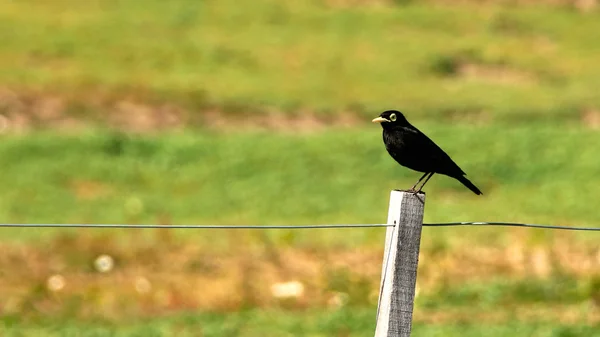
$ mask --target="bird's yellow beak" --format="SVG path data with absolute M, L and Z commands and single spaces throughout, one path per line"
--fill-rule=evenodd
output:
M 391 121 L 382 117 L 378 117 L 372 120 L 373 123 L 378 123 L 389 122 Z

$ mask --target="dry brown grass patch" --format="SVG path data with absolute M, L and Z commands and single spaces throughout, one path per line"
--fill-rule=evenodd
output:
M 44 245 L 2 244 L 0 262 L 0 305 L 4 314 L 12 313 L 25 316 L 48 315 L 66 315 L 84 318 L 103 317 L 117 320 L 134 316 L 145 316 L 185 310 L 236 311 L 246 307 L 282 307 L 299 309 L 317 307 L 337 307 L 347 305 L 376 305 L 382 257 L 382 248 L 320 250 L 289 247 L 265 246 L 245 235 L 230 235 L 231 249 L 215 251 L 190 240 L 181 240 L 169 235 L 148 240 L 138 235 L 106 236 L 62 235 Z M 419 296 L 431 296 L 439 289 L 501 278 L 515 280 L 552 278 L 556 274 L 588 279 L 600 276 L 600 251 L 597 247 L 579 244 L 569 238 L 553 240 L 549 245 L 528 245 L 525 237 L 505 247 L 480 245 L 463 249 L 454 247 L 444 251 L 436 251 L 425 245 L 421 253 L 418 280 Z M 419 316 L 415 319 L 430 322 L 449 321 L 468 317 L 462 308 L 459 312 L 434 312 Z M 287 283 L 300 284 L 302 288 L 285 297 L 273 294 L 273 285 Z M 94 265 L 102 254 L 111 257 L 114 262 L 112 269 L 102 272 Z M 507 319 L 507 312 L 493 313 L 474 313 L 483 320 L 492 321 Z M 531 317 L 536 320 L 546 314 L 544 308 L 518 305 L 521 311 L 532 310 Z M 600 311 L 591 311 L 589 320 L 598 321 Z M 569 321 L 568 316 L 562 315 L 561 321 Z

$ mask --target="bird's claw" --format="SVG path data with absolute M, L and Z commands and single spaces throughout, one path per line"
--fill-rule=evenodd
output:
M 411 193 L 416 196 L 418 194 L 426 194 L 420 189 L 418 190 L 414 188 L 411 188 L 407 190 L 404 190 L 404 192 Z M 399 191 L 401 191 L 400 189 Z

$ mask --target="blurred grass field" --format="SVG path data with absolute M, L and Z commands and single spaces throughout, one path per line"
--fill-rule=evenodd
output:
M 3 136 L 0 145 L 0 165 L 3 169 L 0 213 L 5 222 L 33 223 L 38 222 L 224 224 L 380 223 L 385 221 L 389 189 L 412 184 L 416 174 L 400 168 L 385 154 L 377 125 L 369 128 L 339 129 L 300 135 L 260 132 L 224 134 L 209 131 L 138 135 L 100 131 L 67 136 L 48 132 Z M 223 316 L 206 316 L 190 326 L 180 322 L 182 335 L 200 323 L 206 335 L 228 335 L 224 330 L 212 330 L 210 319 L 225 320 L 248 307 L 256 310 L 247 319 L 266 314 L 257 309 L 279 311 L 274 317 L 285 321 L 262 331 L 259 324 L 237 335 L 276 334 L 315 318 L 313 311 L 328 308 L 330 315 L 372 309 L 376 303 L 384 231 L 380 229 L 297 231 L 168 231 L 3 229 L 0 292 L 8 325 L 40 332 L 50 328 L 37 320 L 49 316 L 65 321 L 65 331 L 87 330 L 86 324 L 101 318 L 111 323 L 95 325 L 108 336 L 113 330 L 126 335 L 148 333 L 170 335 L 180 311 L 221 312 Z M 500 322 L 521 322 L 498 329 L 498 336 L 514 331 L 534 331 L 538 334 L 589 331 L 599 324 L 600 282 L 600 251 L 594 234 L 482 227 L 478 228 L 426 228 L 423 234 L 415 318 L 425 335 L 477 334 Z M 428 186 L 426 222 L 497 220 L 597 227 L 598 217 L 594 203 L 585 203 L 598 193 L 597 157 L 590 145 L 598 135 L 588 128 L 516 127 L 507 132 L 495 127 L 421 125 L 452 154 L 486 194 L 478 198 L 451 179 L 439 175 Z M 322 323 L 289 333 L 317 337 L 332 329 L 341 335 L 360 335 L 373 324 L 371 315 L 363 319 L 360 330 L 339 321 L 324 329 Z M 304 283 L 305 295 L 296 300 L 279 300 L 271 295 L 270 285 L 292 280 Z M 100 273 L 93 263 L 104 254 L 116 260 L 114 270 Z M 147 320 L 164 317 L 144 329 L 124 321 Z M 300 313 L 288 323 L 289 310 Z M 55 290 L 52 285 L 58 276 L 61 286 Z M 67 323 L 77 317 L 80 323 Z
M 385 222 L 390 189 L 409 187 L 420 175 L 397 166 L 382 147 L 380 128 L 368 122 L 383 109 L 399 108 L 458 162 L 485 195 L 477 198 L 453 179 L 436 175 L 427 186 L 426 222 L 475 221 L 506 221 L 581 226 L 599 226 L 596 196 L 600 194 L 600 96 L 596 95 L 600 82 L 600 17 L 594 1 L 519 3 L 352 1 L 262 1 L 249 4 L 231 1 L 120 1 L 29 0 L 0 2 L 0 223 L 296 224 Z M 384 229 L 297 231 L 169 231 L 0 229 L 0 335 L 7 336 L 360 336 L 373 333 Z M 415 313 L 414 336 L 600 336 L 600 248 L 595 233 L 477 227 L 479 228 L 424 228 Z M 278 299 L 271 294 L 270 285 L 295 280 L 303 284 L 306 292 L 298 298 Z M 114 258 L 114 269 L 102 273 L 94 263 L 104 254 Z
M 3 335 L 8 337 L 19 336 L 58 336 L 73 335 L 85 337 L 92 336 L 180 336 L 184 337 L 201 335 L 209 337 L 220 336 L 238 336 L 245 337 L 261 335 L 270 337 L 289 336 L 308 336 L 312 337 L 331 336 L 362 336 L 372 334 L 372 325 L 363 323 L 372 320 L 373 307 L 369 310 L 362 309 L 344 310 L 339 312 L 317 311 L 303 315 L 293 312 L 251 311 L 225 315 L 221 314 L 190 314 L 164 319 L 138 322 L 117 326 L 109 324 L 100 324 L 73 322 L 66 327 L 52 322 L 39 323 L 25 329 L 3 328 Z M 424 324 L 416 322 L 413 327 L 413 334 L 417 336 L 450 337 L 507 336 L 555 337 L 570 336 L 598 336 L 598 328 L 586 326 L 576 327 L 548 322 L 538 323 L 515 322 L 506 324 L 471 325 L 463 322 L 446 324 Z
M 6 1 L 0 7 L 0 62 L 6 65 L 0 75 L 0 82 L 28 103 L 39 101 L 41 105 L 52 97 L 61 101 L 61 113 L 70 117 L 104 118 L 108 108 L 130 101 L 155 106 L 178 107 L 186 111 L 179 116 L 183 124 L 206 123 L 200 112 L 210 110 L 248 115 L 272 111 L 289 114 L 310 112 L 325 118 L 336 112 L 349 111 L 366 116 L 384 108 L 399 107 L 420 118 L 443 119 L 463 118 L 476 121 L 517 123 L 525 121 L 578 120 L 597 110 L 600 103 L 596 90 L 600 85 L 600 68 L 597 63 L 600 35 L 600 22 L 596 11 L 580 12 L 566 3 L 517 6 L 499 3 L 450 5 L 416 2 L 407 5 L 377 4 L 370 1 L 286 1 L 264 0 L 255 5 L 240 5 L 238 1 L 145 1 L 143 7 L 134 1 L 97 0 L 82 2 L 74 0 L 46 1 Z
M 0 145 L 0 163 L 3 169 L 0 214 L 8 222 L 139 222 L 284 224 L 331 223 L 380 223 L 385 220 L 389 190 L 411 185 L 420 175 L 400 167 L 384 151 L 380 128 L 366 121 L 367 129 L 330 129 L 326 132 L 298 135 L 249 132 L 222 134 L 201 131 L 155 135 L 133 135 L 101 132 L 67 135 L 41 132 L 20 136 L 4 136 Z M 593 199 L 600 193 L 599 158 L 594 144 L 598 139 L 598 133 L 584 128 L 526 127 L 502 128 L 459 125 L 420 124 L 421 128 L 446 149 L 485 193 L 483 197 L 474 196 L 459 183 L 445 176 L 435 176 L 429 189 L 426 222 L 500 220 L 593 226 L 600 222 L 594 203 L 580 201 Z M 345 237 L 338 242 L 348 242 Z

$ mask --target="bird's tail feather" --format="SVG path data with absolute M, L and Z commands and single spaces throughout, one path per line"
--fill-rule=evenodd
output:
M 482 195 L 482 192 L 470 181 L 464 176 L 461 175 L 457 177 L 457 181 L 458 180 L 464 185 L 476 194 L 478 195 Z

